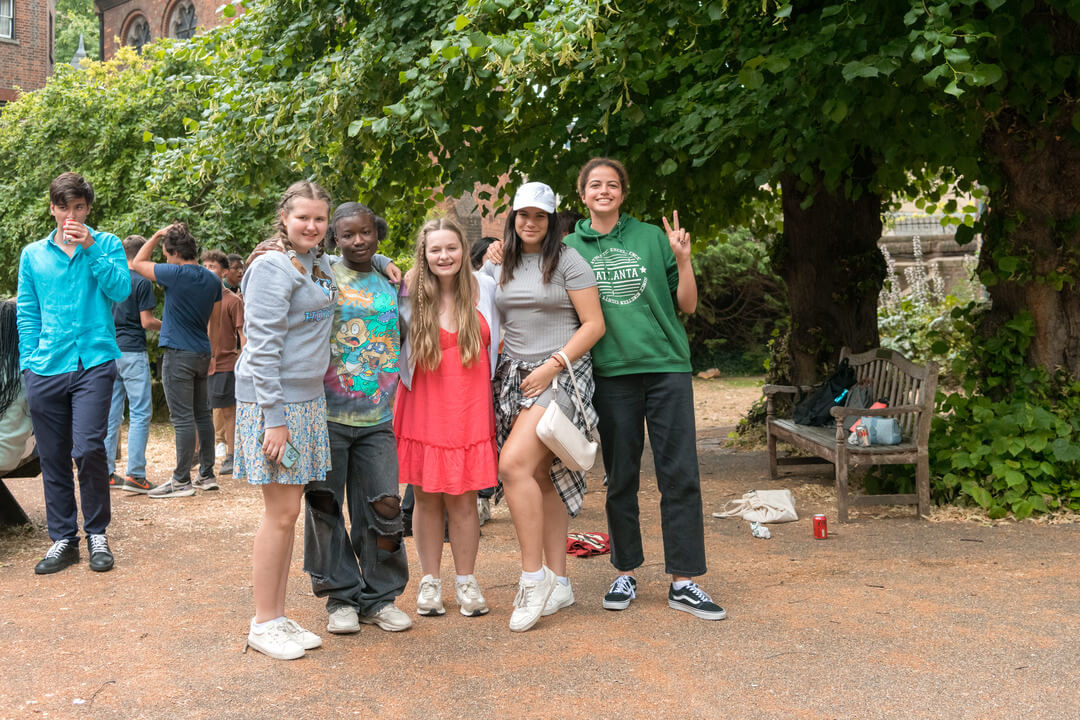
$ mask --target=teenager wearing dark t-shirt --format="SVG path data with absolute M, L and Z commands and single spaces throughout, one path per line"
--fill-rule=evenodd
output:
M 153 315 L 156 299 L 152 283 L 130 269 L 131 293 L 125 301 L 114 303 L 113 314 L 117 344 L 122 355 L 117 361 L 117 374 L 114 384 L 105 443 L 110 477 L 110 488 L 144 494 L 155 487 L 147 480 L 145 454 L 152 412 L 151 378 L 145 330 L 159 330 L 162 322 Z M 127 469 L 123 476 L 115 472 L 119 427 L 123 420 L 126 397 L 130 416 L 127 447 Z M 131 235 L 122 242 L 129 266 L 138 251 L 147 242 L 143 236 Z
M 135 271 L 165 287 L 164 310 L 159 345 L 163 351 L 162 380 L 176 438 L 176 467 L 170 479 L 147 494 L 153 498 L 193 496 L 195 489 L 216 490 L 218 486 L 214 478 L 214 434 L 208 398 L 207 378 L 211 357 L 211 347 L 207 331 L 208 320 L 222 296 L 221 281 L 215 274 L 198 264 L 196 242 L 184 223 L 176 223 L 157 232 L 139 251 L 131 266 Z M 198 438 L 199 478 L 193 485 L 190 476 Z M 163 242 L 166 263 L 153 263 L 151 258 L 159 242 Z

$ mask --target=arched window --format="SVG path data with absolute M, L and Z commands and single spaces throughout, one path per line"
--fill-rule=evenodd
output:
M 194 36 L 198 22 L 195 8 L 193 3 L 189 0 L 180 0 L 174 7 L 169 23 L 169 30 L 172 37 L 180 39 L 188 39 Z
M 149 23 L 145 17 L 140 15 L 132 20 L 129 24 L 124 39 L 124 44 L 134 47 L 138 53 L 141 53 L 143 47 L 152 41 L 151 32 Z

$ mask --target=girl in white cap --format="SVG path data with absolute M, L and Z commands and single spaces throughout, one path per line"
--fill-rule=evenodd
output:
M 499 280 L 495 301 L 503 320 L 504 346 L 495 375 L 497 437 L 500 448 L 498 499 L 505 494 L 521 548 L 522 572 L 509 629 L 522 632 L 532 627 L 542 615 L 549 615 L 574 603 L 574 596 L 566 571 L 566 541 L 569 518 L 580 512 L 585 488 L 584 473 L 568 470 L 537 437 L 536 426 L 546 407 L 555 400 L 579 428 L 594 427 L 597 419 L 591 404 L 593 386 L 589 350 L 605 332 L 595 275 L 579 252 L 563 245 L 555 220 L 556 198 L 550 186 L 532 181 L 518 188 L 506 226 L 501 268 L 489 262 L 482 270 Z M 560 352 L 572 363 L 586 412 L 578 410 Z M 553 397 L 552 380 L 559 376 L 559 397 Z

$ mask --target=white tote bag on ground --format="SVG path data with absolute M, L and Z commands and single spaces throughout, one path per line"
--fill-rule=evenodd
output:
M 774 490 L 756 490 L 748 492 L 738 499 L 730 501 L 725 505 L 722 511 L 713 513 L 713 517 L 728 517 L 737 516 L 751 522 L 768 523 L 779 523 L 797 521 L 798 517 L 795 510 L 793 495 L 789 489 L 776 489 Z

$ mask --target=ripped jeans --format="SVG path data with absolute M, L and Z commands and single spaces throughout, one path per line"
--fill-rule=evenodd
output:
M 324 481 L 309 482 L 305 491 L 305 525 L 304 570 L 310 574 L 314 595 L 327 598 L 327 610 L 331 612 L 344 605 L 355 606 L 362 615 L 372 615 L 402 593 L 408 581 L 408 561 L 402 538 L 403 526 L 400 505 L 396 443 L 391 422 L 369 427 L 358 427 L 328 422 L 332 468 Z M 352 531 L 346 531 L 343 509 L 346 499 Z M 378 546 L 380 539 L 394 546 L 395 550 L 385 550 Z

